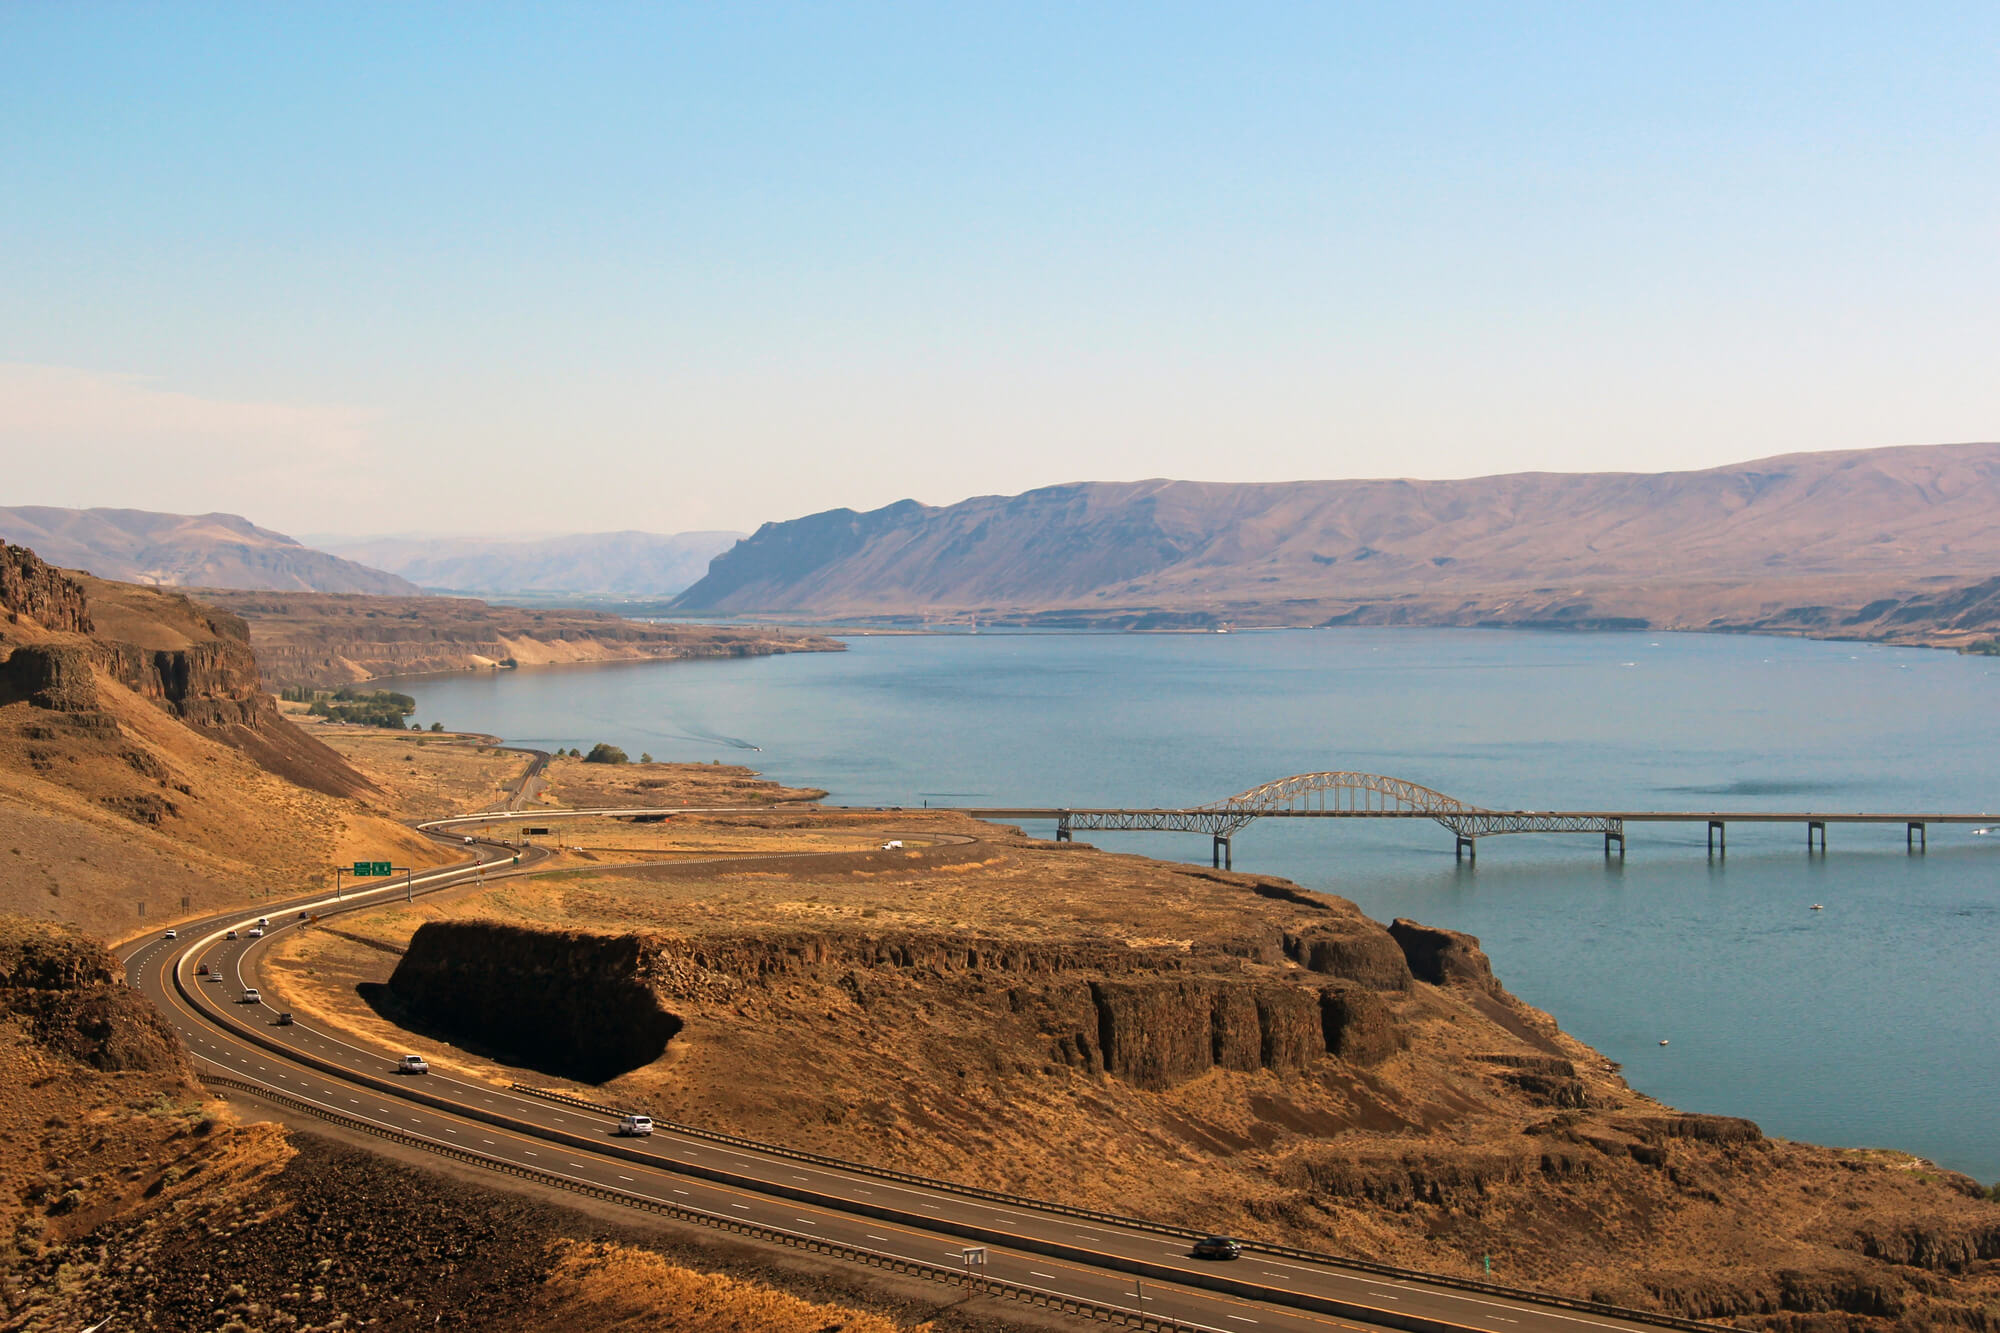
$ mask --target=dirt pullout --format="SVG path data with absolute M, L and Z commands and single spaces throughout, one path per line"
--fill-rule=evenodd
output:
M 2000 1209 L 1971 1181 L 1899 1153 L 1830 1150 L 1772 1140 L 1742 1119 L 1683 1115 L 1631 1090 L 1611 1064 L 1503 989 L 1474 938 L 1404 920 L 1384 928 L 1344 901 L 1272 880 L 1040 842 L 945 814 L 856 815 L 789 809 L 644 826 L 566 820 L 563 839 L 613 845 L 620 829 L 669 849 L 723 837 L 762 849 L 755 857 L 614 870 L 562 858 L 577 869 L 369 915 L 370 948 L 321 935 L 288 941 L 266 978 L 293 1005 L 389 1050 L 413 1039 L 359 997 L 362 986 L 405 992 L 429 1030 L 416 1046 L 472 1076 L 551 1083 L 555 1048 L 521 1050 L 514 1008 L 543 1009 L 564 1034 L 586 1027 L 596 998 L 636 984 L 678 1026 L 659 1057 L 587 1091 L 668 1118 L 957 1180 L 1471 1276 L 1487 1254 L 1505 1280 L 1778 1330 L 1980 1327 L 2000 1289 Z M 948 865 L 893 851 L 786 854 L 786 845 L 868 828 L 958 854 Z

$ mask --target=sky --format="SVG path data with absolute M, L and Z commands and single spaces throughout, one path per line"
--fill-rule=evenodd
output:
M 1684 470 L 1791 451 L 2000 439 L 2000 5 L 1818 3 L 1269 5 L 102 4 L 0 4 L 0 503 L 238 512 L 279 531 L 323 534 L 738 530 L 831 507 L 958 499 L 1076 480 L 1452 477 L 1521 470 Z

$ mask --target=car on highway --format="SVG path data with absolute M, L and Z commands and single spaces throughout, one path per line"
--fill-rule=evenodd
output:
M 257 988 L 251 987 L 245 989 L 240 998 L 239 1002 L 245 1004 L 261 1004 L 261 997 Z
M 1240 1243 L 1232 1237 L 1216 1235 L 1204 1237 L 1194 1243 L 1191 1253 L 1194 1257 L 1202 1259 L 1231 1260 L 1239 1258 L 1241 1253 Z
M 297 920 L 308 920 L 309 915 L 307 911 L 302 910 L 297 913 Z
M 176 940 L 178 936 L 177 930 L 173 928 L 168 928 L 164 933 L 163 938 L 167 940 Z
M 249 938 L 262 938 L 265 934 L 265 929 L 261 926 L 251 928 L 248 932 Z
M 618 1136 L 629 1137 L 641 1137 L 653 1135 L 654 1123 L 649 1116 L 633 1114 L 623 1116 L 615 1132 Z
M 269 918 L 260 916 L 256 923 L 259 928 L 266 928 L 270 925 Z
M 237 930 L 231 929 L 226 932 L 225 939 L 229 941 L 234 941 L 239 938 Z
M 205 977 L 210 974 L 211 968 L 207 962 L 200 962 L 197 968 L 197 975 Z
M 290 1026 L 294 1025 L 294 1018 L 292 1012 L 287 1011 L 276 1014 L 275 1025 L 280 1026 Z
M 428 1064 L 422 1057 L 412 1054 L 401 1056 L 396 1072 L 400 1074 L 426 1074 L 430 1071 Z

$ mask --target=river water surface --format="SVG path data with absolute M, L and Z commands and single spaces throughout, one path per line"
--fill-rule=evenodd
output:
M 1407 778 L 1477 804 L 1509 808 L 1994 810 L 2000 824 L 2000 662 L 1932 651 L 1744 637 L 1421 630 L 1335 630 L 1183 635 L 964 635 L 852 637 L 850 652 L 729 661 L 560 668 L 404 681 L 419 717 L 552 748 L 608 741 L 661 759 L 745 762 L 784 782 L 828 788 L 834 803 L 1184 806 L 1294 773 L 1349 768 Z M 1838 1145 L 1903 1147 L 1988 1181 L 2000 1178 L 2000 839 L 1934 826 L 1927 856 L 1906 855 L 1902 827 L 1831 827 L 1829 855 L 1808 858 L 1802 826 L 1731 826 L 1726 860 L 1708 859 L 1703 825 L 1632 828 L 1626 860 L 1607 863 L 1598 836 L 1515 835 L 1482 840 L 1476 870 L 1455 864 L 1451 834 L 1429 822 L 1262 821 L 1235 837 L 1236 865 L 1350 897 L 1377 919 L 1403 916 L 1480 935 L 1504 984 L 1619 1062 L 1635 1086 L 1683 1109 L 1750 1116 L 1776 1135 Z M 1209 842 L 1199 835 L 1088 834 L 1100 847 L 1206 862 Z

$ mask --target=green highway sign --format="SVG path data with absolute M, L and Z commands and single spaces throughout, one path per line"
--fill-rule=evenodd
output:
M 352 874 L 357 877 L 376 876 L 387 876 L 393 873 L 391 863 L 386 861 L 357 861 L 352 864 Z

